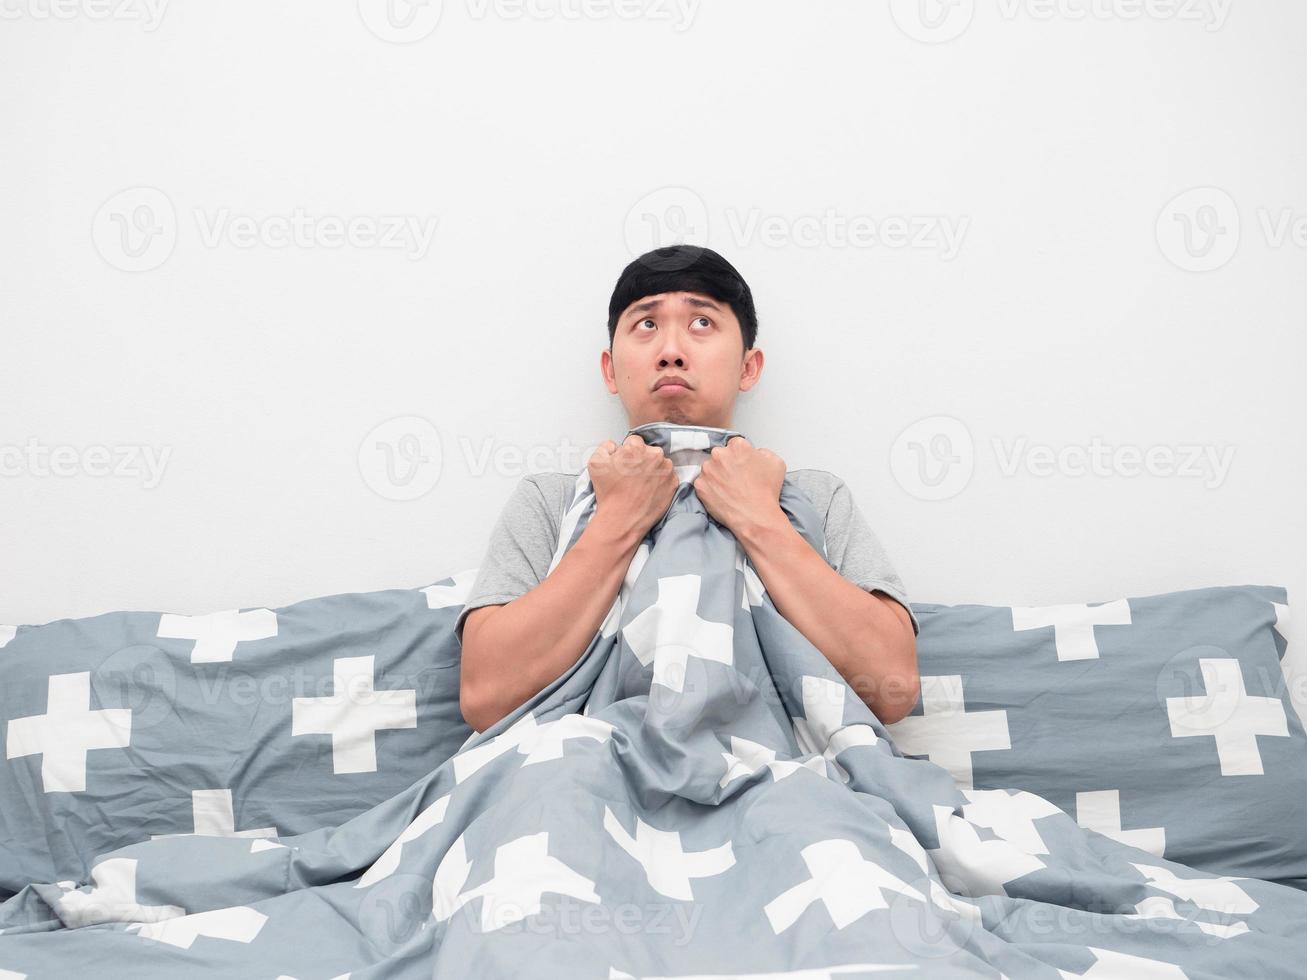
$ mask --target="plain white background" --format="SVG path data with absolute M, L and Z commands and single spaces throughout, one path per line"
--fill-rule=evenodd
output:
M 738 266 L 755 291 L 766 363 L 761 385 L 739 401 L 733 426 L 795 467 L 829 468 L 847 481 L 917 601 L 1034 604 L 1099 601 L 1216 584 L 1278 584 L 1305 593 L 1303 329 L 1307 308 L 1307 7 L 1293 0 L 1122 0 L 785 4 L 658 0 L 447 0 L 442 4 L 4 0 L 0 37 L 0 285 L 0 623 L 35 623 L 126 608 L 193 613 L 426 583 L 479 564 L 490 525 L 523 472 L 583 466 L 583 452 L 626 431 L 626 417 L 599 381 L 607 298 L 621 268 L 644 249 L 682 239 L 712 245 Z

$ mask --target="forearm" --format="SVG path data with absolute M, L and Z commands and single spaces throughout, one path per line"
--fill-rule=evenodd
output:
M 463 646 L 462 683 L 471 696 L 465 699 L 476 706 L 474 727 L 480 732 L 535 696 L 570 668 L 591 642 L 611 608 L 642 537 L 633 530 L 603 519 L 598 511 L 555 568 L 540 583 L 487 618 Z
M 822 653 L 884 724 L 897 722 L 910 711 L 917 698 L 919 681 L 913 630 L 902 609 L 894 600 L 870 593 L 844 578 L 808 543 L 779 508 L 775 517 L 735 532 L 777 610 Z

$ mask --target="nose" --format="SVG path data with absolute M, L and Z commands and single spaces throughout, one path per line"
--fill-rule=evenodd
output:
M 660 351 L 659 367 L 664 368 L 671 364 L 679 368 L 684 368 L 684 357 L 680 350 L 680 344 L 678 336 L 674 331 L 667 331 L 664 335 L 665 340 Z

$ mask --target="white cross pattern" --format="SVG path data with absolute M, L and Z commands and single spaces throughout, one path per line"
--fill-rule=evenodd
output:
M 1244 876 L 1203 876 L 1190 879 L 1179 878 L 1168 868 L 1130 862 L 1132 866 L 1144 876 L 1150 886 L 1168 892 L 1201 908 L 1225 914 L 1249 915 L 1256 911 L 1260 906 L 1248 893 L 1234 882 L 1241 880 L 1255 880 Z
M 964 817 L 953 814 L 950 807 L 932 804 L 940 847 L 927 851 L 933 858 L 943 880 L 950 890 L 972 897 L 984 895 L 1006 895 L 1003 884 L 1046 866 L 1039 858 L 1022 850 L 1014 842 L 1000 837 L 995 840 L 980 840 L 975 824 Z
M 1139 848 L 1160 857 L 1164 856 L 1165 842 L 1165 827 L 1153 827 L 1123 830 L 1121 824 L 1119 789 L 1076 792 L 1076 810 L 1078 826 L 1098 832 L 1128 845 Z
M 987 790 L 963 789 L 962 793 L 970 801 L 963 805 L 963 816 L 973 825 L 986 827 L 1027 854 L 1049 854 L 1048 849 L 1034 824 L 1035 819 L 1062 813 L 1062 811 L 1047 799 L 1026 791 L 1009 792 L 1003 789 Z
M 686 670 L 690 656 L 731 666 L 734 655 L 733 626 L 701 619 L 697 611 L 703 578 L 696 574 L 659 577 L 657 600 L 639 613 L 621 632 L 642 666 L 653 664 L 653 681 L 680 693 L 683 689 Z
M 962 677 L 955 675 L 924 676 L 920 678 L 920 697 L 923 715 L 910 715 L 886 727 L 901 751 L 908 755 L 925 755 L 933 763 L 947 770 L 961 788 L 972 788 L 974 776 L 971 755 L 976 751 L 1011 750 L 1006 711 L 1001 709 L 967 712 L 965 706 Z
M 814 755 L 802 762 L 776 759 L 777 752 L 759 743 L 737 736 L 731 735 L 731 751 L 722 753 L 726 766 L 726 771 L 719 782 L 719 787 L 724 788 L 735 779 L 750 775 L 764 767 L 768 768 L 777 782 L 801 769 L 808 769 L 826 779 L 825 761 L 822 756 Z
M 743 574 L 743 585 L 741 601 L 741 608 L 747 612 L 754 606 L 762 606 L 765 593 L 765 587 L 747 557 L 747 553 L 741 544 L 736 540 L 736 558 L 735 569 Z
M 278 631 L 277 616 L 272 610 L 261 608 L 247 611 L 229 610 L 194 616 L 163 613 L 156 633 L 159 638 L 188 639 L 196 641 L 190 657 L 191 663 L 229 662 L 233 660 L 235 648 L 238 643 L 274 637 Z
M 127 931 L 136 933 L 142 937 L 189 950 L 197 938 L 202 936 L 247 944 L 254 940 L 268 919 L 266 915 L 252 908 L 241 906 L 235 906 L 196 913 L 147 924 L 135 923 L 127 927 Z
M 492 931 L 539 913 L 543 909 L 542 894 L 550 892 L 597 904 L 601 901 L 592 881 L 548 854 L 549 831 L 519 837 L 496 848 L 493 878 L 467 891 L 461 891 L 470 873 L 471 865 L 467 859 L 464 835 L 459 836 L 439 864 L 433 880 L 433 916 L 440 921 L 448 920 L 460 907 L 479 896 L 484 898 L 481 908 L 481 927 L 484 932 Z
M 333 666 L 334 693 L 328 696 L 313 698 L 294 698 L 292 704 L 292 737 L 303 735 L 331 735 L 334 769 L 335 774 L 377 771 L 376 734 L 377 730 L 416 728 L 416 689 L 376 691 L 374 687 L 374 656 L 348 658 L 335 658 Z
M 796 740 L 803 752 L 823 752 L 834 733 L 842 727 L 846 694 L 845 685 L 826 678 L 804 674 L 801 679 L 801 691 L 804 718 L 793 718 L 793 728 Z
M 889 908 L 883 892 L 897 893 L 927 903 L 925 896 L 874 862 L 864 859 L 853 841 L 834 837 L 805 846 L 800 853 L 811 877 L 782 893 L 764 906 L 764 911 L 775 933 L 779 934 L 792 926 L 809 906 L 819 901 L 823 904 L 837 929 L 843 929 L 870 911 Z
M 1264 772 L 1256 735 L 1288 736 L 1287 716 L 1280 698 L 1253 696 L 1246 691 L 1239 661 L 1232 658 L 1200 658 L 1198 662 L 1206 693 L 1196 696 L 1166 698 L 1166 705 L 1171 735 L 1175 737 L 1214 736 L 1222 775 L 1262 775 Z
M 86 788 L 87 752 L 94 749 L 125 748 L 130 744 L 132 710 L 128 708 L 90 710 L 90 672 L 51 675 L 48 682 L 47 713 L 8 720 L 5 758 L 11 759 L 37 754 L 42 754 L 42 781 L 45 792 L 84 792 Z
M 618 593 L 600 629 L 601 636 L 606 639 L 614 635 L 619 628 L 621 615 L 625 608 L 631 591 L 650 555 L 649 541 L 642 541 L 628 566 Z
M 91 869 L 93 885 L 89 891 L 77 890 L 70 881 L 56 883 L 64 892 L 57 900 L 60 915 L 70 929 L 108 922 L 153 922 L 185 915 L 187 911 L 182 907 L 170 905 L 146 906 L 138 903 L 136 895 L 136 877 L 138 861 L 132 858 L 110 858 L 100 862 Z
M 514 749 L 526 757 L 521 766 L 556 760 L 564 756 L 564 744 L 567 740 L 586 738 L 603 743 L 609 741 L 614 725 L 597 718 L 591 718 L 574 712 L 542 725 L 537 723 L 533 713 L 528 711 L 507 729 L 487 742 L 461 752 L 453 757 L 455 781 L 461 783 L 496 758 Z
M 891 843 L 910 857 L 915 862 L 929 886 L 929 897 L 937 907 L 952 911 L 978 925 L 982 923 L 982 915 L 979 908 L 958 896 L 952 895 L 933 878 L 929 877 L 929 860 L 924 849 L 910 830 L 888 825 Z
M 804 705 L 804 718 L 792 718 L 792 725 L 797 743 L 803 753 L 819 753 L 830 765 L 842 783 L 848 783 L 851 777 L 835 757 L 850 747 L 875 745 L 879 740 L 872 728 L 864 723 L 843 724 L 844 707 L 849 688 L 843 683 L 812 675 L 803 675 L 801 693 Z
M 584 467 L 578 472 L 574 485 L 572 501 L 562 518 L 559 534 L 552 559 L 546 574 L 552 573 L 571 543 L 581 516 L 594 507 L 596 498 L 590 481 L 588 469 Z
M 426 598 L 428 608 L 433 610 L 461 606 L 465 605 L 479 570 L 478 568 L 460 570 L 451 576 L 453 585 L 432 585 L 421 589 Z
M 822 755 L 835 771 L 840 780 L 847 784 L 851 778 L 848 772 L 837 760 L 837 756 L 848 748 L 859 746 L 872 746 L 878 744 L 879 740 L 871 726 L 862 722 L 845 726 L 833 734 Z
M 1135 905 L 1135 913 L 1125 913 L 1126 918 L 1142 919 L 1163 918 L 1186 920 L 1204 932 L 1222 939 L 1232 938 L 1251 931 L 1245 921 L 1228 924 L 1208 922 L 1189 916 L 1181 915 L 1175 906 L 1174 900 L 1165 896 L 1150 895 Z
M 171 834 L 151 835 L 151 839 L 181 836 L 216 836 L 246 838 L 257 838 L 276 837 L 278 832 L 275 826 L 263 828 L 236 831 L 231 788 L 191 790 L 194 832 L 190 834 Z
M 669 433 L 667 454 L 673 461 L 675 472 L 680 483 L 692 482 L 700 473 L 703 461 L 709 456 L 711 448 L 707 432 L 688 430 L 674 430 Z
M 1133 980 L 1187 980 L 1187 976 L 1177 965 L 1131 954 L 1093 947 L 1085 948 L 1096 956 L 1096 962 L 1082 975 L 1059 969 L 1058 971 L 1065 980 L 1119 980 L 1124 977 Z
M 1071 604 L 1040 607 L 1012 607 L 1013 630 L 1020 631 L 1053 627 L 1058 661 L 1093 659 L 1100 657 L 1094 630 L 1096 626 L 1119 625 L 1130 625 L 1132 621 L 1128 599 L 1121 599 L 1091 607 L 1087 604 Z
M 367 887 L 393 874 L 399 867 L 402 849 L 404 844 L 417 838 L 443 821 L 452 794 L 446 794 L 422 810 L 364 873 L 354 887 L 359 888 Z
M 642 866 L 650 886 L 659 893 L 673 899 L 694 900 L 691 879 L 720 875 L 736 863 L 730 839 L 715 848 L 690 852 L 683 851 L 680 832 L 659 830 L 636 816 L 636 834 L 631 836 L 606 804 L 604 811 L 603 826 L 616 843 Z
M 873 972 L 899 971 L 916 968 L 914 964 L 889 964 L 853 963 L 831 966 L 760 973 L 706 974 L 653 976 L 645 975 L 638 977 L 610 966 L 609 980 L 831 980 L 835 977 Z M 1000 974 L 999 980 L 1007 980 Z
M 1272 602 L 1276 617 L 1274 627 L 1276 631 L 1287 646 L 1289 641 L 1290 613 L 1290 608 L 1288 604 L 1284 604 Z M 0 646 L 4 646 L 1 642 Z

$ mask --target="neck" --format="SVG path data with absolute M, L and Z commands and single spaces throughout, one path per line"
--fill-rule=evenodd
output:
M 702 418 L 676 417 L 668 418 L 664 417 L 640 418 L 633 416 L 628 416 L 628 430 L 641 426 L 657 422 L 663 422 L 676 425 L 701 426 L 723 429 L 733 429 L 733 424 L 730 414 L 716 418 Z

